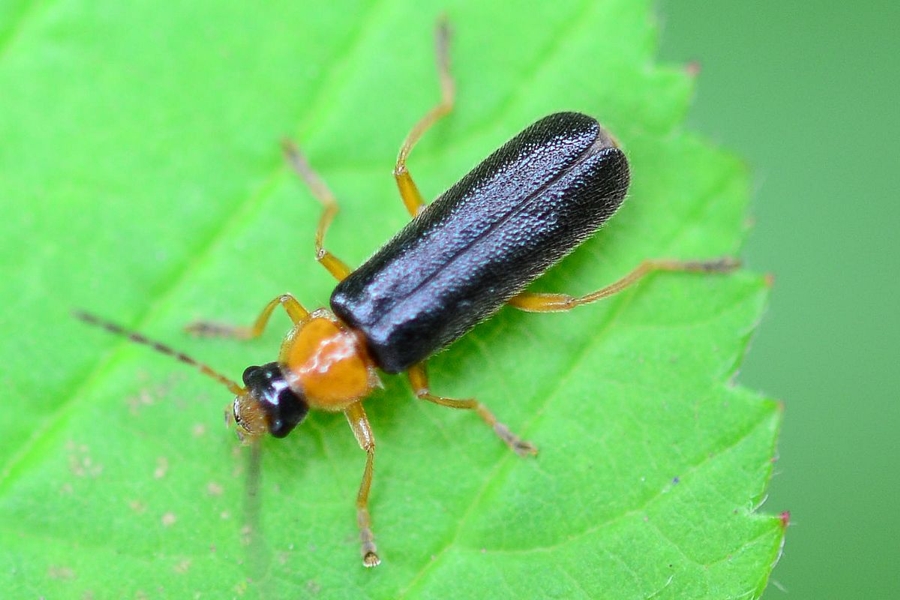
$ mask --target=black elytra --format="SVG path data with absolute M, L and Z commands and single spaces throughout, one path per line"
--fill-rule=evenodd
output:
M 497 311 L 500 307 L 596 231 L 615 212 L 624 199 L 629 183 L 629 168 L 624 153 L 593 117 L 568 111 L 543 117 L 504 145 L 424 209 L 372 257 L 338 284 L 329 301 L 336 316 L 361 333 L 377 366 L 388 373 L 400 373 L 447 346 Z

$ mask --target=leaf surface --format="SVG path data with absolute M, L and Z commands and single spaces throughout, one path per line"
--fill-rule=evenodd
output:
M 6 4 L 0 33 L 0 254 L 3 262 L 2 381 L 7 392 L 0 443 L 0 564 L 9 597 L 262 597 L 383 598 L 512 597 L 619 598 L 756 597 L 761 593 L 784 538 L 781 519 L 756 512 L 771 473 L 780 413 L 778 404 L 732 383 L 768 295 L 762 278 L 745 272 L 728 276 L 656 275 L 610 300 L 568 314 L 532 315 L 506 309 L 431 362 L 432 387 L 443 396 L 477 396 L 542 451 L 534 461 L 516 458 L 473 416 L 414 401 L 402 378 L 386 378 L 386 388 L 365 403 L 379 444 L 371 507 L 384 565 L 371 572 L 359 566 L 353 503 L 364 459 L 341 415 L 312 415 L 289 440 L 265 442 L 258 512 L 262 535 L 248 547 L 243 529 L 245 457 L 218 419 L 229 393 L 167 359 L 70 319 L 70 308 L 86 308 L 172 344 L 237 379 L 245 365 L 272 361 L 287 320 L 279 316 L 261 339 L 246 343 L 189 339 L 179 328 L 198 318 L 248 323 L 271 297 L 289 290 L 310 307 L 326 304 L 333 281 L 314 261 L 311 243 L 320 208 L 284 165 L 277 143 L 285 134 L 296 138 L 342 202 L 327 245 L 351 265 L 361 262 L 407 220 L 390 175 L 396 151 L 409 128 L 438 98 L 431 34 L 438 13 L 445 10 L 454 28 L 452 55 L 458 90 L 456 111 L 427 134 L 409 163 L 422 192 L 433 197 L 524 126 L 553 110 L 579 110 L 597 116 L 621 141 L 632 163 L 633 185 L 627 202 L 606 228 L 538 282 L 534 289 L 583 294 L 624 275 L 644 257 L 710 257 L 738 253 L 746 231 L 747 175 L 742 163 L 680 128 L 693 86 L 685 71 L 653 64 L 656 34 L 647 3 L 618 0 L 560 2 L 521 9 L 506 4 L 339 1 L 320 5 L 194 2 L 165 9 L 144 0 L 125 4 L 73 2 Z

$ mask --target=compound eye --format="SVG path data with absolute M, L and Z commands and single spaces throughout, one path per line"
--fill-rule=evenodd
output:
M 242 375 L 242 380 L 245 386 L 249 388 L 251 386 L 251 382 L 259 380 L 259 373 L 261 370 L 261 366 L 254 366 L 252 365 L 247 367 L 244 371 Z

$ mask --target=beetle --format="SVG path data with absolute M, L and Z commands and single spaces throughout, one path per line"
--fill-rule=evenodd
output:
M 531 312 L 563 311 L 615 294 L 652 271 L 727 272 L 739 266 L 736 259 L 726 258 L 704 261 L 646 260 L 619 281 L 584 296 L 527 292 L 526 287 L 590 236 L 618 210 L 626 195 L 630 178 L 628 161 L 614 138 L 591 116 L 566 111 L 542 118 L 510 140 L 430 204 L 425 203 L 405 163 L 421 135 L 454 107 L 454 83 L 449 70 L 448 27 L 441 21 L 436 34 L 437 59 L 442 100 L 416 123 L 401 146 L 394 173 L 400 196 L 413 220 L 355 271 L 325 248 L 325 235 L 339 207 L 334 196 L 293 142 L 283 144 L 288 161 L 323 206 L 315 237 L 316 258 L 338 281 L 327 308 L 308 311 L 291 293 L 271 300 L 250 327 L 232 327 L 210 322 L 197 322 L 187 327 L 194 335 L 251 338 L 261 335 L 275 309 L 281 306 L 293 322 L 275 362 L 246 368 L 241 385 L 176 350 L 81 311 L 75 316 L 175 357 L 226 385 L 236 395 L 227 412 L 243 441 L 251 444 L 267 434 L 280 438 L 290 433 L 311 410 L 344 413 L 366 460 L 356 504 L 362 562 L 368 568 L 380 563 L 367 505 L 374 471 L 375 439 L 362 403 L 380 384 L 378 370 L 391 374 L 406 372 L 416 397 L 442 406 L 475 411 L 509 447 L 519 455 L 536 455 L 536 446 L 512 432 L 481 401 L 438 396 L 431 392 L 425 362 L 507 304 Z

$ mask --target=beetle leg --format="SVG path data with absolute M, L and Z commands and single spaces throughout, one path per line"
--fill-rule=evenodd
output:
M 449 48 L 449 39 L 450 33 L 446 20 L 442 18 L 438 23 L 435 38 L 437 67 L 440 81 L 441 93 L 441 101 L 417 122 L 402 144 L 394 170 L 394 176 L 403 202 L 410 215 L 414 217 L 424 208 L 425 202 L 406 166 L 406 162 L 412 149 L 425 132 L 441 118 L 451 111 L 454 103 L 455 87 L 450 71 Z
M 357 521 L 360 533 L 361 551 L 364 566 L 369 567 L 377 566 L 380 562 L 371 527 L 371 520 L 368 508 L 368 500 L 374 467 L 375 439 L 361 402 L 356 402 L 348 407 L 344 413 L 360 446 L 366 453 L 366 463 L 356 502 L 357 514 Z
M 186 326 L 185 330 L 192 334 L 204 337 L 231 337 L 241 339 L 250 339 L 255 338 L 262 334 L 275 308 L 281 304 L 295 325 L 309 318 L 309 313 L 292 294 L 284 294 L 275 298 L 268 303 L 251 326 L 236 326 L 204 321 L 198 321 Z
M 645 260 L 635 269 L 619 280 L 597 291 L 578 297 L 557 293 L 545 293 L 523 292 L 508 300 L 509 305 L 527 312 L 553 312 L 566 311 L 578 306 L 590 303 L 615 294 L 635 283 L 648 274 L 659 271 L 710 273 L 727 273 L 740 267 L 740 261 L 730 256 L 706 261 L 681 261 L 665 259 Z
M 408 378 L 416 396 L 420 399 L 451 408 L 474 410 L 511 449 L 521 456 L 537 454 L 537 449 L 532 443 L 517 436 L 504 424 L 499 422 L 495 416 L 486 406 L 474 399 L 455 399 L 438 396 L 430 393 L 426 368 L 424 362 L 411 367 L 407 372 Z
M 324 206 L 318 225 L 315 238 L 316 260 L 321 264 L 339 281 L 343 280 L 352 270 L 341 260 L 324 248 L 324 237 L 339 208 L 336 198 L 322 178 L 313 170 L 306 158 L 295 144 L 289 140 L 283 140 L 282 145 L 285 156 L 295 172 L 309 188 L 314 197 Z

